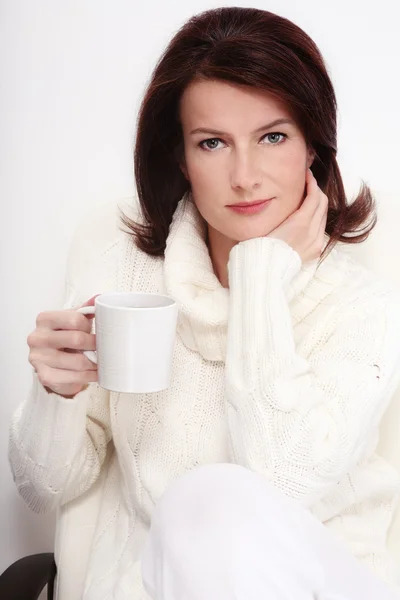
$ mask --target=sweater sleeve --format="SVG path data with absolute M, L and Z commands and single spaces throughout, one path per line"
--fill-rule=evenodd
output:
M 318 328 L 321 338 L 313 340 L 313 349 L 307 356 L 301 355 L 295 345 L 291 314 L 286 292 L 291 280 L 301 267 L 300 257 L 286 242 L 269 238 L 256 238 L 236 245 L 231 252 L 229 261 L 230 303 L 226 365 L 227 411 L 234 461 L 262 474 L 288 495 L 297 499 L 305 506 L 310 506 L 326 494 L 363 456 L 389 402 L 400 375 L 400 314 L 398 293 L 389 291 L 360 301 L 359 305 L 343 308 L 330 333 L 323 327 Z
M 109 392 L 92 383 L 72 399 L 67 399 L 54 393 L 47 393 L 34 372 L 32 386 L 27 397 L 17 408 L 11 420 L 9 439 L 9 460 L 15 483 L 20 494 L 29 507 L 36 512 L 48 512 L 81 495 L 91 487 L 98 477 L 106 455 L 108 444 L 112 440 L 109 403 Z M 115 269 L 111 263 L 104 267 L 110 255 L 110 244 L 97 250 L 93 241 L 93 233 L 86 225 L 77 229 L 69 251 L 65 294 L 64 309 L 71 309 L 102 289 L 94 289 L 97 284 L 91 279 L 94 272 L 100 271 L 101 287 L 106 280 L 107 272 Z M 94 260 L 100 258 L 103 267 L 94 266 Z M 102 253 L 107 255 L 107 260 L 101 257 Z M 92 254 L 88 260 L 88 248 Z
M 40 513 L 48 512 L 79 496 L 89 489 L 99 475 L 111 436 L 109 413 L 109 393 L 95 384 L 90 384 L 88 388 L 70 399 L 46 391 L 34 373 L 32 387 L 27 398 L 16 410 L 11 421 L 9 443 L 9 459 L 15 483 L 20 494 L 28 506 L 34 511 Z

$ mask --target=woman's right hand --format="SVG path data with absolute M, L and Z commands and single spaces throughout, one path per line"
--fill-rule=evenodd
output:
M 39 314 L 36 320 L 36 329 L 28 336 L 27 342 L 30 349 L 29 361 L 35 370 L 39 381 L 44 386 L 46 390 L 68 398 L 71 398 L 87 387 L 88 383 L 97 381 L 97 365 L 91 362 L 82 352 L 96 349 L 95 335 L 91 333 L 91 327 L 92 315 L 86 316 L 74 310 L 44 312 Z M 93 305 L 95 297 L 93 297 L 81 306 Z

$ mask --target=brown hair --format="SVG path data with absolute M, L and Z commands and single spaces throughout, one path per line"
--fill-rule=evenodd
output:
M 142 221 L 138 223 L 123 214 L 122 221 L 135 236 L 137 246 L 149 255 L 163 256 L 173 215 L 179 201 L 190 188 L 179 166 L 179 159 L 183 150 L 183 141 L 179 115 L 179 103 L 183 92 L 190 82 L 196 79 L 221 80 L 263 89 L 286 103 L 292 111 L 309 147 L 315 151 L 315 159 L 311 168 L 319 186 L 329 199 L 328 217 L 326 231 L 330 239 L 323 256 L 338 242 L 357 243 L 365 240 L 376 224 L 375 202 L 368 186 L 363 182 L 358 195 L 352 203 L 347 202 L 343 182 L 337 162 L 337 106 L 335 92 L 319 49 L 309 36 L 294 23 L 273 13 L 253 8 L 225 7 L 204 12 L 191 18 L 174 36 L 157 64 L 140 108 L 134 157 L 135 176 Z

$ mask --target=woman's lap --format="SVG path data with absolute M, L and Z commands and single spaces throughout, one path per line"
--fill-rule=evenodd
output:
M 151 529 L 143 557 L 143 580 L 150 596 L 155 600 L 247 600 L 261 600 L 265 597 L 274 600 L 397 600 L 400 596 L 391 591 L 339 543 L 332 535 L 310 512 L 269 484 L 263 477 L 236 465 L 221 464 L 197 468 L 176 480 L 160 500 L 154 512 Z

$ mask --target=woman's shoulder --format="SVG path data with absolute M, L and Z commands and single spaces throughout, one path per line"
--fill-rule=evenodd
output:
M 356 246 L 341 243 L 336 245 L 321 264 L 317 272 L 317 278 L 331 286 L 331 293 L 336 303 L 344 309 L 349 308 L 353 309 L 356 307 L 375 310 L 379 307 L 391 306 L 400 308 L 400 285 L 386 270 L 377 268 L 377 262 L 371 262 L 369 253 L 362 243 Z
M 139 210 L 134 196 L 116 199 L 105 203 L 90 210 L 79 223 L 75 230 L 68 254 L 67 278 L 71 286 L 78 286 L 80 281 L 97 265 L 112 271 L 116 268 L 119 248 L 122 242 L 126 240 L 128 232 L 123 229 L 122 214 L 126 215 L 133 219 L 139 218 Z

